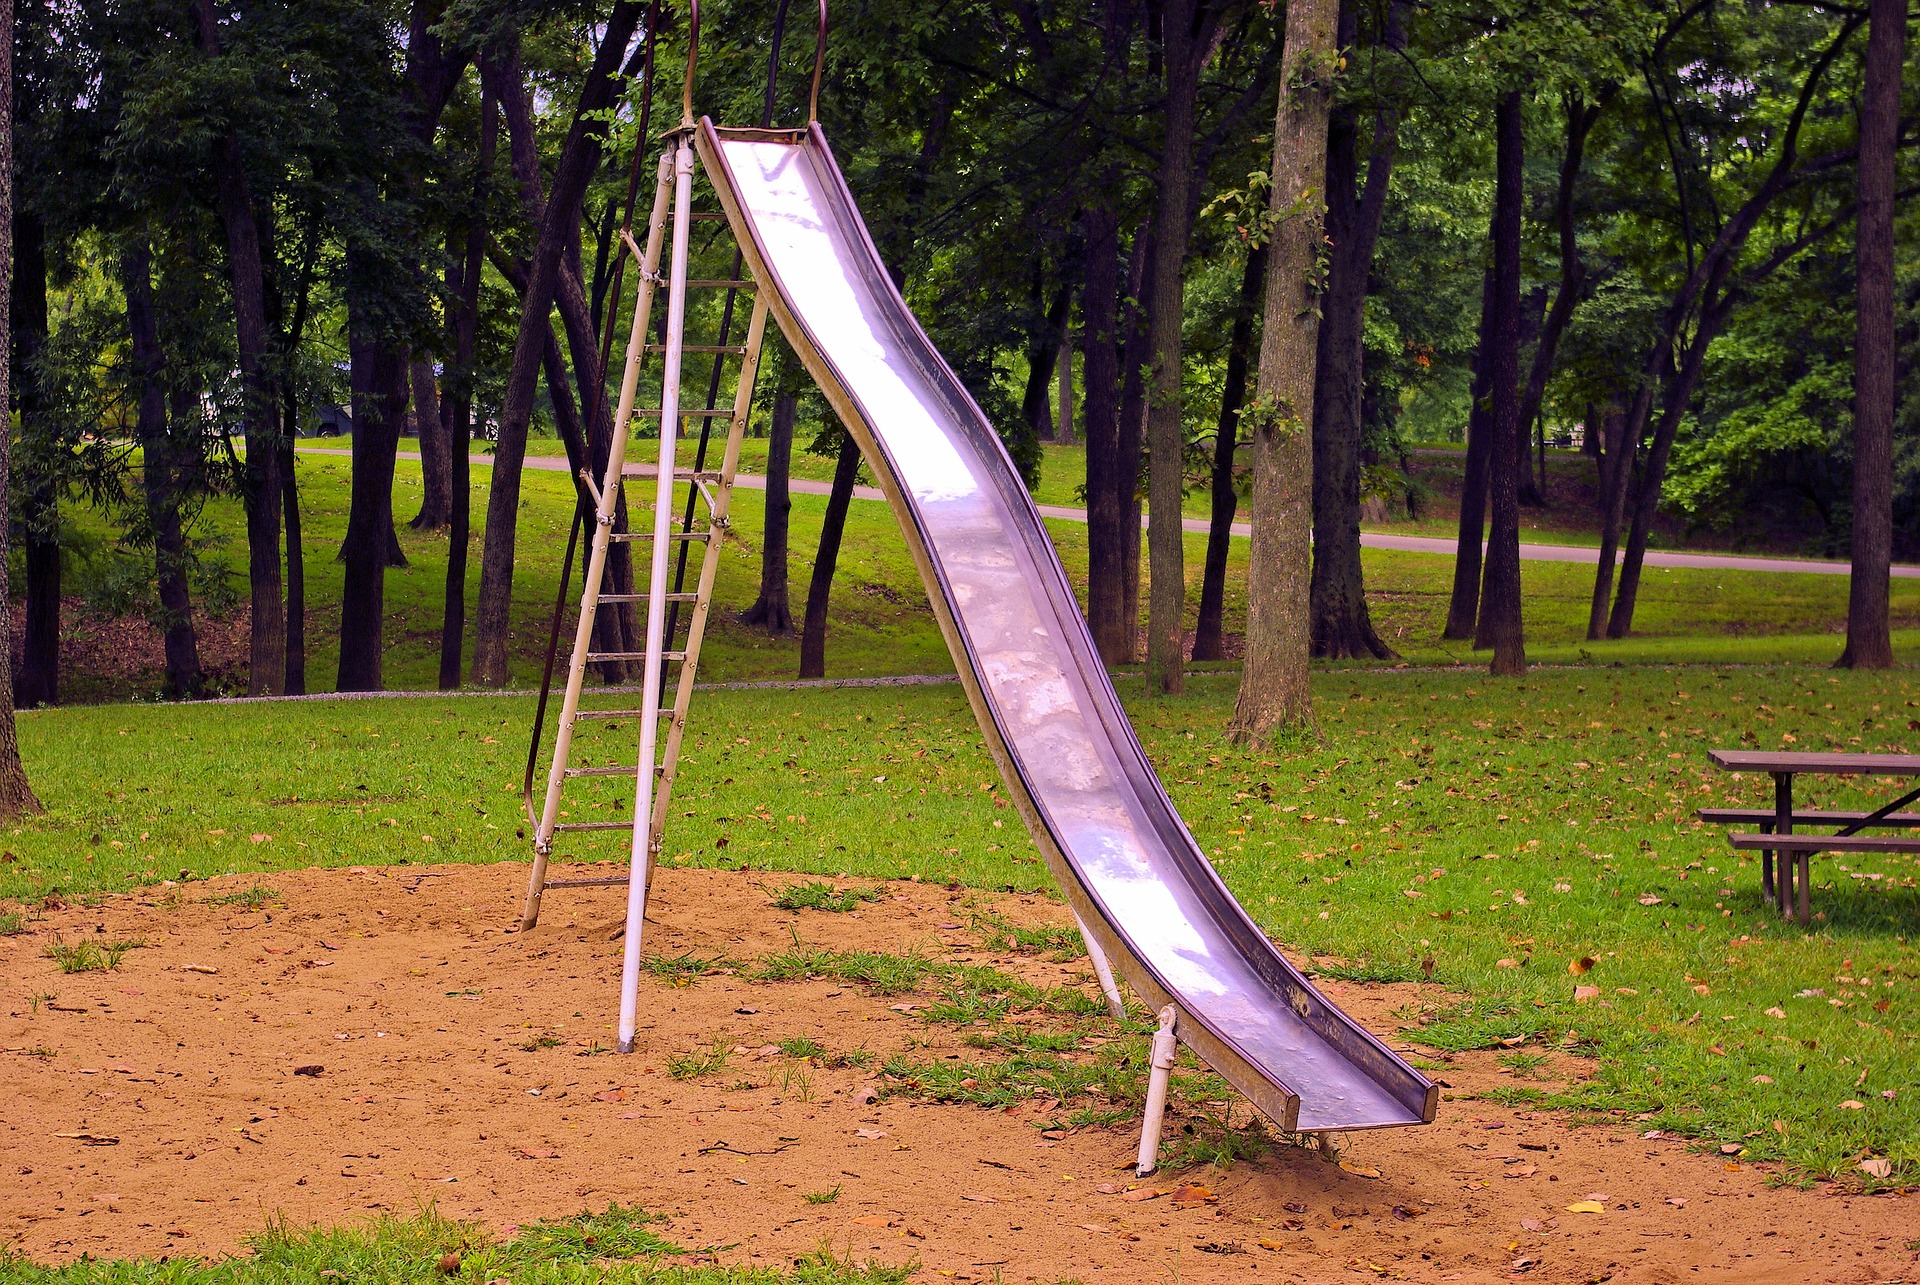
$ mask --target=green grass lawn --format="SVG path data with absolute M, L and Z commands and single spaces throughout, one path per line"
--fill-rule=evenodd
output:
M 788 1271 L 698 1264 L 689 1258 L 703 1248 L 676 1245 L 649 1228 L 655 1220 L 643 1210 L 610 1206 L 603 1212 L 531 1226 L 504 1240 L 475 1225 L 453 1222 L 428 1211 L 409 1218 L 384 1217 L 359 1226 L 307 1232 L 276 1225 L 251 1241 L 248 1254 L 210 1262 L 176 1258 L 134 1263 L 80 1260 L 58 1268 L 43 1268 L 0 1250 L 0 1281 L 10 1285 L 278 1285 L 291 1281 L 345 1280 L 370 1285 L 426 1285 L 451 1279 L 504 1280 L 527 1283 L 598 1282 L 627 1285 L 905 1285 L 910 1271 L 840 1258 L 824 1247 Z
M 1830 661 L 1840 651 L 1848 582 L 1838 576 L 1649 568 L 1643 582 L 1633 638 L 1589 644 L 1584 635 L 1593 571 L 1572 563 L 1528 562 L 1522 568 L 1529 653 L 1535 660 L 1565 663 Z M 878 501 L 855 501 L 850 514 L 831 606 L 827 672 L 835 678 L 951 672 L 952 665 L 892 513 Z M 412 565 L 388 572 L 386 682 L 390 689 L 430 690 L 437 679 L 440 608 L 447 546 L 445 535 L 413 533 L 403 522 L 418 507 L 419 466 L 403 460 L 395 489 L 401 541 Z M 723 549 L 713 616 L 701 662 L 702 678 L 723 681 L 790 677 L 798 671 L 797 638 L 773 639 L 735 619 L 757 596 L 763 511 L 760 493 L 742 489 L 736 496 L 733 529 Z M 537 684 L 558 569 L 571 518 L 572 488 L 560 473 L 529 470 L 524 476 L 512 621 L 512 681 L 517 688 Z M 1368 549 L 1363 555 L 1376 628 L 1407 661 L 1420 664 L 1481 663 L 1485 656 L 1439 639 L 1451 586 L 1451 557 Z M 339 456 L 302 455 L 299 466 L 308 526 L 310 690 L 329 690 L 336 669 L 341 567 L 332 559 L 347 516 L 348 460 Z M 790 583 L 795 613 L 802 610 L 825 497 L 793 496 Z M 1920 581 L 1897 580 L 1892 589 L 1896 644 L 1904 656 L 1920 649 Z M 218 555 L 238 567 L 245 551 L 237 505 L 209 504 L 199 534 L 220 541 Z M 1087 553 L 1085 524 L 1052 520 L 1047 525 L 1072 580 L 1084 586 Z M 1225 627 L 1231 635 L 1243 629 L 1247 544 L 1236 540 L 1229 561 Z M 1197 611 L 1205 537 L 1186 536 L 1189 628 Z M 476 494 L 469 604 L 477 588 L 485 504 L 483 489 Z M 139 694 L 101 686 L 75 674 L 69 689 L 80 699 Z M 99 520 L 83 514 L 76 522 L 101 531 Z M 650 497 L 634 491 L 637 511 Z
M 1438 1052 L 1519 1042 L 1594 1059 L 1594 1079 L 1566 1090 L 1518 1081 L 1503 1099 L 1599 1113 L 1788 1162 L 1792 1174 L 1857 1180 L 1862 1155 L 1889 1156 L 1896 1185 L 1920 1180 L 1920 965 L 1911 942 L 1920 915 L 1912 858 L 1863 855 L 1818 861 L 1813 931 L 1778 924 L 1760 897 L 1756 867 L 1691 818 L 1696 806 L 1763 800 L 1768 783 L 1714 772 L 1704 754 L 1713 744 L 1905 750 L 1920 697 L 1916 676 L 1761 666 L 1567 668 L 1498 684 L 1473 671 L 1345 671 L 1317 677 L 1321 739 L 1282 751 L 1239 752 L 1220 736 L 1234 693 L 1232 675 L 1201 676 L 1181 699 L 1146 700 L 1126 682 L 1138 731 L 1187 821 L 1243 904 L 1286 949 L 1344 977 L 1418 981 L 1433 960 L 1431 996 L 1402 1012 L 1407 1037 Z M 525 696 L 77 709 L 24 714 L 22 748 L 50 815 L 8 828 L 0 895 L 28 914 L 43 896 L 84 897 L 161 879 L 298 866 L 524 858 L 517 790 L 531 703 Z M 1009 811 L 957 686 L 711 693 L 697 703 L 665 851 L 668 861 L 1041 890 L 1050 877 Z M 1850 791 L 1823 782 L 1808 802 L 1843 804 Z M 611 802 L 574 795 L 577 817 Z M 1598 996 L 1575 1003 L 1575 984 L 1598 986 Z

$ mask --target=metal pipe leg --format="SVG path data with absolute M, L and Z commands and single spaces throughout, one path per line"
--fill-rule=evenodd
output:
M 1798 872 L 1797 876 L 1798 888 L 1797 922 L 1801 928 L 1810 927 L 1810 866 L 1811 854 L 1802 852 L 1798 857 Z
M 1075 913 L 1075 921 L 1089 954 L 1096 975 L 1106 1000 L 1110 1015 L 1116 1020 L 1124 1020 L 1126 1015 L 1125 1003 L 1119 993 L 1116 980 L 1107 957 L 1088 929 L 1084 921 Z
M 1168 1005 L 1159 1012 L 1159 1028 L 1152 1040 L 1149 1081 L 1136 1169 L 1136 1176 L 1146 1178 L 1155 1172 L 1171 1072 L 1177 1053 L 1176 1010 L 1173 1005 Z

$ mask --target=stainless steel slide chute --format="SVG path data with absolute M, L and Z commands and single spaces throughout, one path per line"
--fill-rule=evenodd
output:
M 1149 1006 L 1177 1008 L 1179 1037 L 1280 1126 L 1293 1131 L 1334 1131 L 1431 1123 L 1437 1095 L 1434 1085 L 1322 996 L 1276 949 L 1229 893 L 1178 816 L 1140 746 L 1097 653 L 1040 517 L 994 430 L 915 321 L 878 256 L 821 131 L 719 129 L 702 119 L 696 137 L 700 157 L 771 310 L 796 352 L 855 437 L 901 522 L 978 719 L 1015 802 L 1087 932 Z

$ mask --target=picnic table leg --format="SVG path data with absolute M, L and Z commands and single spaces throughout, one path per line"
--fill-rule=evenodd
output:
M 1811 854 L 1801 853 L 1798 857 L 1798 893 L 1797 924 L 1803 928 L 1810 927 L 1810 864 Z
M 1791 915 L 1793 906 L 1792 872 L 1793 864 L 1791 855 L 1785 852 L 1767 854 L 1774 867 L 1774 890 L 1777 913 L 1784 919 Z M 1792 773 L 1780 772 L 1774 774 L 1776 799 L 1773 832 L 1782 835 L 1791 834 L 1793 829 Z

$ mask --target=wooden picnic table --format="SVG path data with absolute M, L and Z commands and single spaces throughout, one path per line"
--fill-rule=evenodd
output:
M 1920 798 L 1920 785 L 1872 811 L 1794 810 L 1792 781 L 1796 775 L 1881 775 L 1920 778 L 1920 755 L 1710 750 L 1709 759 L 1724 771 L 1766 773 L 1775 779 L 1774 809 L 1707 808 L 1698 810 L 1702 821 L 1759 824 L 1760 833 L 1729 833 L 1729 844 L 1737 850 L 1760 850 L 1764 891 L 1773 898 L 1783 918 L 1792 915 L 1802 927 L 1810 924 L 1810 858 L 1817 853 L 1846 851 L 1920 853 L 1920 838 L 1858 833 L 1869 828 L 1920 828 L 1920 813 L 1903 813 L 1898 810 Z M 1825 833 L 1795 833 L 1796 824 L 1836 827 Z M 1796 899 L 1794 868 L 1798 870 Z

